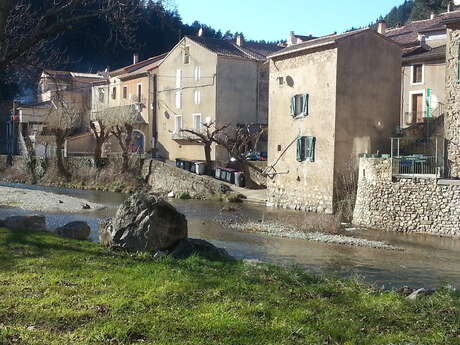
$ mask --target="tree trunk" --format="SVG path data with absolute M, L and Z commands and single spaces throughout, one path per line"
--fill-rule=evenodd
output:
M 64 163 L 64 156 L 63 158 L 64 148 L 65 138 L 61 136 L 57 135 L 56 138 L 56 148 L 57 162 L 57 166 L 59 174 L 67 180 L 71 179 L 70 178 L 70 174 L 67 170 Z
M 205 164 L 205 171 L 206 175 L 211 175 L 211 143 L 204 143 L 205 159 L 206 163 Z
M 23 144 L 23 150 L 24 150 L 23 154 L 25 158 L 27 168 L 30 172 L 31 184 L 36 184 L 37 180 L 35 168 L 36 163 L 35 159 L 34 150 L 33 144 L 28 134 L 28 129 L 26 125 L 22 124 L 21 127 L 20 134 L 22 138 Z
M 239 160 L 240 166 L 244 174 L 245 183 L 245 187 L 251 189 L 258 189 L 260 186 L 252 179 L 250 166 L 246 160 Z
M 96 138 L 96 143 L 94 151 L 94 155 L 95 163 L 97 169 L 101 169 L 103 165 L 102 162 L 102 150 L 103 142 L 102 142 Z

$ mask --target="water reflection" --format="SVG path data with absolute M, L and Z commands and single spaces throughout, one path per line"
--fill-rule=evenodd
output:
M 343 277 L 357 275 L 378 286 L 397 287 L 404 285 L 430 287 L 438 287 L 448 283 L 460 288 L 460 240 L 423 235 L 406 234 L 359 230 L 348 234 L 371 240 L 385 241 L 391 245 L 404 248 L 404 251 L 390 251 L 312 242 L 297 239 L 275 238 L 260 234 L 236 232 L 227 228 L 220 221 L 222 214 L 221 209 L 226 205 L 214 202 L 173 200 L 173 204 L 189 219 L 189 233 L 191 237 L 206 239 L 218 246 L 226 248 L 231 254 L 239 258 L 251 258 L 278 264 L 288 265 L 297 264 L 314 273 L 323 274 L 331 274 Z M 106 209 L 92 213 L 64 215 L 60 214 L 46 214 L 49 228 L 55 228 L 75 220 L 84 220 L 92 227 L 91 240 L 98 241 L 98 226 L 102 218 L 114 215 L 118 206 L 127 196 L 121 194 L 92 191 L 61 189 L 63 188 L 16 185 L 21 188 L 37 189 L 84 198 L 90 201 L 105 204 Z M 265 221 L 270 221 L 281 216 L 301 222 L 302 215 L 296 212 L 272 209 L 250 205 L 236 205 L 237 211 L 226 214 L 230 222 L 247 219 Z M 36 214 L 36 212 L 13 209 L 0 209 L 0 217 L 21 214 Z M 0 185 L 13 186 L 1 182 Z

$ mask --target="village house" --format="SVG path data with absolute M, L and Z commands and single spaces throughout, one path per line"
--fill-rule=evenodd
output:
M 38 84 L 36 102 L 23 104 L 14 102 L 11 119 L 7 124 L 8 150 L 7 154 L 19 154 L 22 150 L 20 142 L 20 133 L 26 132 L 35 145 L 36 154 L 40 156 L 44 155 L 48 153 L 52 154 L 53 143 L 50 142 L 43 131 L 47 126 L 48 116 L 53 108 L 57 108 L 60 105 L 65 105 L 73 107 L 77 112 L 81 114 L 81 131 L 85 131 L 84 124 L 88 122 L 87 115 L 91 106 L 91 83 L 102 78 L 99 74 L 94 74 L 63 71 L 44 70 L 41 75 Z
M 423 123 L 430 124 L 432 119 L 441 118 L 439 124 L 435 122 L 433 127 L 440 127 L 431 129 L 432 132 L 442 133 L 442 117 L 445 112 L 446 95 L 445 90 L 446 51 L 447 35 L 447 30 L 444 20 L 449 17 L 460 17 L 460 10 L 436 15 L 432 14 L 429 19 L 409 22 L 407 25 L 388 29 L 383 21 L 378 24 L 378 32 L 400 44 L 403 53 L 401 70 L 402 76 L 401 108 L 400 125 L 402 129 Z
M 205 160 L 203 147 L 194 136 L 181 130 L 188 129 L 198 132 L 202 130 L 203 123 L 214 123 L 217 128 L 225 125 L 252 124 L 267 124 L 268 110 L 268 72 L 267 55 L 282 48 L 276 45 L 262 44 L 247 42 L 240 35 L 236 40 L 216 39 L 200 36 L 184 37 L 166 56 L 159 67 L 158 88 L 158 127 L 159 155 L 168 160 L 173 160 L 179 158 L 189 160 Z M 212 145 L 211 160 L 224 161 L 230 159 L 223 148 Z
M 143 154 L 156 148 L 158 135 L 157 130 L 157 111 L 156 100 L 158 67 L 165 55 L 155 56 L 139 62 L 138 54 L 133 54 L 133 64 L 107 73 L 104 80 L 93 83 L 92 94 L 91 120 L 109 127 L 118 121 L 130 122 L 134 126 L 132 146 L 129 150 L 133 153 Z M 92 151 L 94 146 L 92 134 L 90 138 L 75 138 L 67 143 L 73 150 L 83 149 Z M 113 137 L 105 146 L 105 153 L 114 153 L 120 151 Z
M 358 154 L 389 153 L 389 139 L 398 125 L 401 85 L 400 77 L 401 61 L 401 50 L 398 44 L 369 28 L 336 35 L 326 36 L 290 46 L 270 55 L 268 170 L 268 204 L 272 206 L 318 212 L 333 213 L 338 190 L 345 175 L 353 173 L 356 168 Z

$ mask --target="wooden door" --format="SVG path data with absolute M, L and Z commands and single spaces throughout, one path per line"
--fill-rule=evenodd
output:
M 416 120 L 416 122 L 423 122 L 423 94 L 413 94 L 412 97 L 412 109 L 413 115 Z

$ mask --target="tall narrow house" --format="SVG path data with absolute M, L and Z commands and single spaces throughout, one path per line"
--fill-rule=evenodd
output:
M 389 140 L 399 121 L 401 80 L 400 76 L 401 62 L 401 50 L 398 44 L 370 29 L 363 29 L 342 34 L 322 37 L 298 44 L 291 45 L 280 51 L 270 55 L 269 112 L 269 160 L 268 205 L 299 210 L 333 213 L 343 179 L 354 171 L 358 155 L 364 153 L 389 152 Z

